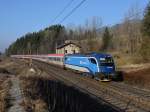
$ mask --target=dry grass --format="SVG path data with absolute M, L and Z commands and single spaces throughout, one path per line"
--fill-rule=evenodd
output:
M 144 88 L 146 88 L 150 89 L 150 68 L 144 68 L 146 69 L 141 69 L 136 71 L 134 70 L 135 71 L 124 72 L 124 79 L 126 83 L 137 86 Z
M 44 100 L 38 99 L 34 101 L 34 111 L 37 112 L 46 112 L 48 107 L 47 108 L 47 104 L 43 101 Z
M 40 70 L 35 66 L 31 68 L 29 67 L 27 67 L 22 70 L 19 75 L 19 77 L 21 81 L 21 86 L 23 90 L 24 95 L 24 99 L 21 105 L 25 108 L 26 111 L 37 112 L 47 112 L 47 107 L 48 109 L 46 102 L 45 102 L 40 98 L 39 94 L 39 90 L 38 83 L 40 83 L 36 80 L 39 79 L 53 79 L 51 78 L 50 78 L 48 74 L 43 71 Z
M 2 78 L 0 75 L 0 112 L 6 112 L 7 107 L 9 106 L 7 98 L 10 85 L 10 82 L 7 76 L 3 76 Z
M 28 78 L 32 78 L 31 79 L 36 77 L 43 78 L 43 77 L 48 78 L 47 76 L 48 76 L 45 72 L 41 71 L 35 67 L 33 68 L 35 71 L 36 72 L 31 71 L 31 69 L 22 62 L 17 63 L 9 59 L 5 59 L 7 60 L 2 60 L 2 62 L 0 62 L 1 66 L 0 67 L 0 73 L 2 73 L 3 75 L 0 74 L 0 112 L 6 112 L 6 109 L 8 109 L 10 105 L 9 104 L 9 98 L 8 100 L 9 92 L 10 85 L 9 84 L 9 80 L 7 76 L 7 74 L 12 74 L 20 77 L 22 83 L 21 85 L 23 89 L 24 91 L 25 89 L 24 99 L 22 103 L 20 105 L 24 106 L 25 110 L 29 112 L 46 112 L 46 104 L 42 99 L 38 98 L 35 99 L 29 95 L 30 94 L 28 91 L 33 92 L 32 94 L 36 96 L 36 83 L 32 83 L 34 82 L 34 80 L 30 81 L 28 81 Z M 33 88 L 33 85 L 35 90 L 34 92 Z M 29 93 L 28 96 L 26 93 Z
M 107 52 L 113 55 L 111 56 L 113 56 L 117 67 L 127 65 L 136 64 L 147 63 L 149 62 L 145 62 L 141 56 L 137 55 L 131 55 L 123 53 L 122 54 L 118 52 Z
M 6 68 L 13 65 L 14 63 L 10 58 L 6 58 L 2 60 L 1 59 L 0 66 L 1 67 L 2 67 Z
M 24 107 L 24 108 L 27 112 L 31 111 L 32 112 L 47 112 L 47 108 L 48 108 L 46 103 L 41 99 L 34 99 L 34 100 L 27 97 L 25 97 L 23 101 L 20 105 Z
M 117 52 L 111 52 L 111 53 L 114 57 L 115 62 L 117 70 L 118 71 L 122 71 L 120 72 L 124 74 L 123 75 L 125 83 L 126 83 L 136 86 L 144 88 L 146 88 L 150 89 L 150 64 L 149 62 L 145 63 L 144 62 L 141 57 L 137 55 L 138 56 L 132 56 L 125 54 L 121 54 Z
M 44 71 L 43 71 L 39 69 L 38 68 L 37 66 L 27 67 L 27 66 L 23 68 L 25 69 L 21 69 L 23 70 L 18 74 L 19 77 L 30 78 L 38 78 L 51 79 L 52 81 L 53 78 Z
M 39 94 L 40 91 L 38 90 L 40 89 L 39 85 L 39 81 L 34 77 L 29 77 L 29 76 L 27 77 L 20 77 L 21 81 L 21 86 L 23 90 L 24 95 L 24 99 L 21 105 L 25 108 L 26 111 L 37 112 L 47 112 L 48 107 L 47 106 L 46 102 L 44 101 L 43 100 Z

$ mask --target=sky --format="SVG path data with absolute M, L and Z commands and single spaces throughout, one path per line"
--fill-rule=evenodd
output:
M 74 0 L 72 3 L 59 18 L 57 18 L 55 22 L 54 19 L 59 13 L 70 1 L 71 0 L 0 0 L 0 52 L 4 52 L 5 48 L 6 48 L 13 42 L 18 38 L 24 35 L 29 32 L 33 32 L 38 31 L 47 27 L 53 24 L 56 24 L 60 22 L 63 18 L 65 16 L 78 4 L 83 0 Z M 138 4 L 138 7 L 142 10 L 145 8 L 148 3 L 149 0 L 86 0 L 77 10 L 62 23 L 60 24 L 67 26 L 72 24 L 77 25 L 84 25 L 86 20 L 91 18 L 94 17 L 100 17 L 102 20 L 102 24 L 105 25 L 113 25 L 121 22 L 124 17 L 125 13 L 127 13 L 129 9 L 130 8 L 136 4 Z

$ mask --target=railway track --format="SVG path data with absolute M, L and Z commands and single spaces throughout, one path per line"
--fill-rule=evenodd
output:
M 87 94 L 87 93 L 92 97 L 96 99 L 100 99 L 97 101 L 100 101 L 100 103 L 103 102 L 103 104 L 106 104 L 110 106 L 111 107 L 113 107 L 111 108 L 117 111 L 115 112 L 123 112 L 122 109 L 119 108 L 114 105 L 113 105 L 110 103 L 104 100 L 100 97 L 98 96 L 102 95 L 102 93 L 97 91 L 95 91 L 95 89 L 90 88 L 86 85 L 85 84 L 81 84 L 82 79 L 81 81 L 81 79 L 79 80 L 71 80 L 70 77 L 68 79 L 65 75 L 64 77 L 64 72 L 62 76 L 62 70 L 61 72 L 62 68 L 61 70 L 59 67 L 60 71 L 59 69 L 57 73 L 53 68 L 53 66 L 51 66 L 52 68 L 50 69 L 50 66 L 44 63 L 41 64 L 41 61 L 40 63 L 36 61 L 37 62 L 33 62 L 37 65 L 38 65 L 39 68 L 45 71 L 51 75 L 51 76 L 64 83 L 70 86 L 73 86 L 79 90 Z M 77 78 L 79 79 L 79 77 Z M 85 88 L 87 89 L 84 89 Z M 96 94 L 98 95 L 95 95 Z
M 64 70 L 54 66 L 52 66 L 46 63 L 37 61 L 34 61 L 33 63 L 45 71 L 52 75 L 59 80 L 72 85 L 76 87 L 82 91 L 87 92 L 96 98 L 97 98 L 104 101 L 104 102 L 109 104 L 110 105 L 118 111 L 131 112 L 150 112 L 150 96 L 149 98 L 150 92 L 148 91 L 132 87 L 131 86 L 120 83 L 113 82 L 107 83 L 102 83 L 86 77 L 81 76 L 75 73 L 73 73 L 69 71 L 64 71 Z
M 113 82 L 111 82 L 111 86 L 113 86 L 117 88 L 121 88 L 119 89 L 125 90 L 132 93 L 132 94 L 139 95 L 142 97 L 144 97 L 149 99 L 150 97 L 150 90 L 138 89 L 140 88 L 134 87 L 132 85 L 132 87 L 129 85 L 121 83 Z M 129 87 L 130 87 L 130 88 L 129 89 Z

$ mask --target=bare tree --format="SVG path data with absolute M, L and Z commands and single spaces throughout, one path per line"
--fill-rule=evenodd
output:
M 134 54 L 138 53 L 139 47 L 140 49 L 141 39 L 141 10 L 139 8 L 137 2 L 135 5 L 131 6 L 131 7 L 125 15 L 123 22 L 123 23 L 116 25 L 114 30 L 113 31 L 113 41 L 112 39 L 114 47 L 116 50 L 120 50 L 122 53 L 122 51 L 127 53 Z
M 133 54 L 137 52 L 137 49 L 139 45 L 139 43 L 141 39 L 141 20 L 140 22 L 141 18 L 141 13 L 139 12 L 141 12 L 139 8 L 137 3 L 131 7 L 126 15 L 124 22 L 125 28 L 125 32 L 126 32 L 128 37 L 127 37 L 129 41 L 128 42 L 129 50 L 131 54 Z

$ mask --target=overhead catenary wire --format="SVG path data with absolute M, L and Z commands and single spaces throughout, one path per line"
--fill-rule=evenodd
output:
M 86 0 L 83 0 L 71 10 L 59 23 L 61 24 L 63 22 L 71 15 L 83 4 Z
M 56 21 L 65 11 L 73 2 L 75 0 L 70 0 L 68 3 L 58 14 L 52 21 L 52 23 Z

